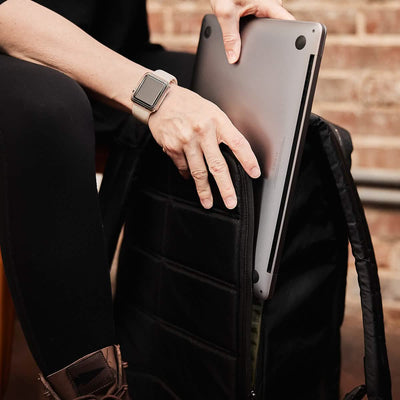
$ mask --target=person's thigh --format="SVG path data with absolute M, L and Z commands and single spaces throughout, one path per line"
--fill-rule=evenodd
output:
M 91 106 L 85 93 L 77 83 L 58 71 L 0 54 L 0 244 L 6 273 L 15 304 L 30 347 L 42 371 L 49 372 L 62 367 L 83 355 L 112 343 L 114 337 L 109 278 L 95 176 L 95 136 Z
M 55 161 L 65 157 L 66 152 L 75 145 L 82 147 L 81 152 L 94 151 L 94 134 L 91 107 L 86 95 L 82 89 L 75 81 L 63 74 L 53 69 L 0 54 L 0 128 L 7 139 L 7 146 L 18 147 L 18 156 L 22 161 L 26 158 L 38 160 L 39 156 L 49 148 L 54 156 Z M 75 129 L 66 129 L 70 127 L 75 127 Z M 34 155 L 35 151 L 39 153 Z
M 17 225 L 17 219 L 11 222 L 16 231 L 11 233 L 19 238 L 27 249 L 32 246 L 30 238 L 42 227 L 32 223 L 38 213 L 45 212 L 60 222 L 63 217 L 60 213 L 71 211 L 71 207 L 76 206 L 71 202 L 72 186 L 78 190 L 84 187 L 94 188 L 94 131 L 90 104 L 84 92 L 76 82 L 58 71 L 3 55 L 0 55 L 0 137 L 1 183 L 4 187 L 3 194 L 8 197 L 8 212 L 14 214 L 18 211 L 23 228 Z M 54 235 L 54 226 L 50 227 L 48 234 Z M 52 198 L 51 193 L 58 193 L 58 199 Z M 59 202 L 64 204 L 64 210 L 60 209 Z M 32 252 L 38 251 L 32 248 Z

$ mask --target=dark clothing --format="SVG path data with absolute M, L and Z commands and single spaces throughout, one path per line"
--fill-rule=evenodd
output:
M 138 51 L 148 47 L 149 35 L 145 0 L 115 0 L 111 1 L 97 0 L 37 0 L 36 2 L 58 13 L 74 23 L 105 45 L 129 58 Z M 4 0 L 0 0 L 0 5 Z
M 7 56 L 0 55 L 0 167 L 0 241 L 6 273 L 19 317 L 30 347 L 40 367 L 45 373 L 59 369 L 83 355 L 114 343 L 114 333 L 110 284 L 96 188 L 94 158 L 95 142 L 90 103 L 81 87 L 65 75 L 51 69 Z M 70 343 L 70 337 L 75 343 L 79 336 L 79 345 Z
M 16 59 L 0 53 L 0 244 L 6 273 L 16 307 L 28 344 L 42 372 L 47 375 L 60 369 L 84 355 L 116 343 L 115 337 L 110 284 L 103 230 L 95 182 L 95 136 L 108 138 L 130 131 L 132 139 L 139 147 L 143 141 L 136 129 L 138 122 L 130 115 L 88 99 L 81 87 L 65 75 L 52 69 Z M 176 75 L 181 85 L 189 86 L 193 63 L 192 55 L 165 52 L 160 46 L 149 44 L 145 0 L 115 0 L 111 2 L 90 0 L 42 0 L 37 2 L 64 16 L 101 42 L 116 51 L 152 69 L 164 69 Z
M 143 142 L 136 129 L 137 121 L 128 114 L 96 102 L 90 103 L 85 93 L 77 83 L 58 71 L 0 54 L 0 170 L 0 244 L 6 273 L 16 307 L 28 344 L 42 372 L 47 375 L 60 369 L 84 355 L 116 343 L 108 266 L 95 180 L 95 135 L 110 139 L 128 131 L 136 146 L 141 146 Z M 135 54 L 136 61 L 153 69 L 164 69 L 176 75 L 182 86 L 189 86 L 193 62 L 193 55 L 166 52 L 161 49 Z

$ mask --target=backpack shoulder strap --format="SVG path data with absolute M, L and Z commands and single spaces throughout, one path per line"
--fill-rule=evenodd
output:
M 351 151 L 351 141 L 349 133 L 345 130 L 319 117 L 312 116 L 310 126 L 319 136 L 336 184 L 347 226 L 349 238 L 357 272 L 360 291 L 363 321 L 364 339 L 364 361 L 365 383 L 346 395 L 345 400 L 353 400 L 362 399 L 366 393 L 369 400 L 391 400 L 391 380 L 386 347 L 381 294 L 376 261 L 369 230 L 364 211 L 354 182 L 350 170 L 349 157 L 346 157 L 346 148 Z

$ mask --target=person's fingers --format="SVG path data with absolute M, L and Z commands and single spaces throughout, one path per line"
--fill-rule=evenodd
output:
M 177 168 L 179 172 L 183 178 L 188 179 L 190 178 L 190 173 L 188 164 L 185 156 L 183 152 L 171 152 L 169 151 L 163 147 L 163 151 L 171 158 Z
M 235 156 L 241 164 L 246 172 L 253 178 L 258 178 L 261 173 L 259 165 L 255 155 L 251 148 L 250 144 L 247 140 L 233 125 L 234 124 L 229 123 L 222 126 L 219 130 L 219 137 L 220 141 L 224 143 L 231 149 Z
M 220 24 L 222 32 L 224 45 L 227 57 L 229 63 L 233 64 L 237 61 L 240 55 L 241 45 L 241 41 L 239 31 L 239 16 L 234 6 L 225 5 L 217 6 L 214 11 Z
M 220 150 L 216 137 L 210 137 L 201 144 L 208 167 L 215 180 L 225 205 L 229 209 L 235 208 L 237 204 L 237 199 L 235 191 L 229 171 L 226 161 Z
M 257 15 L 258 16 L 264 16 L 266 17 L 279 19 L 286 20 L 295 20 L 295 17 L 284 8 L 281 4 L 274 2 L 270 2 L 267 4 L 265 4 L 265 7 L 261 6 Z
M 210 187 L 208 180 L 208 172 L 207 167 L 204 160 L 202 151 L 199 145 L 193 145 L 189 148 L 185 149 L 185 153 L 187 161 L 189 166 L 190 172 L 195 182 L 196 188 L 200 201 L 204 208 L 208 209 L 212 207 L 213 203 L 213 199 Z

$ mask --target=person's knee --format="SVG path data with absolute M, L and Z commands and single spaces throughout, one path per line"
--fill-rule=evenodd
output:
M 45 141 L 48 145 L 52 143 L 64 148 L 65 152 L 69 147 L 80 146 L 94 146 L 94 132 L 91 107 L 87 97 L 82 88 L 73 80 L 67 76 L 55 70 L 47 71 L 47 79 L 43 81 L 35 87 L 31 88 L 31 98 L 26 101 L 26 105 L 27 115 L 25 115 L 25 123 L 30 124 L 29 128 L 34 135 L 33 140 Z M 38 97 L 33 96 L 37 91 Z
M 17 60 L 9 64 L 15 64 L 9 76 L 11 83 L 4 82 L 8 87 L 0 97 L 0 129 L 9 133 L 10 144 L 18 146 L 21 152 L 37 149 L 42 152 L 47 149 L 58 154 L 66 154 L 70 150 L 74 151 L 78 149 L 85 151 L 94 146 L 94 133 L 91 107 L 86 95 L 82 88 L 73 80 L 65 75 L 55 70 L 37 65 Z M 0 81 L 4 80 L 3 73 Z

